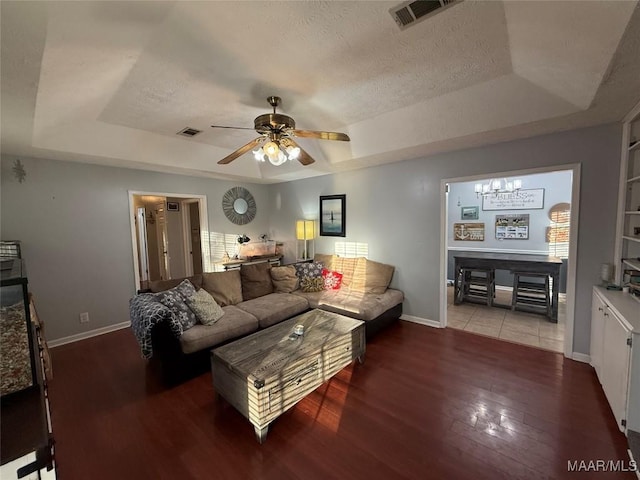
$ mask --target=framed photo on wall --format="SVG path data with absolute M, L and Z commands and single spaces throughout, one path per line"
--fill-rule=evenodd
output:
M 461 220 L 478 220 L 479 216 L 479 207 L 477 206 L 464 206 L 462 207 L 461 208 Z
M 346 237 L 346 194 L 335 195 L 320 196 L 320 236 L 333 236 Z
M 167 202 L 167 211 L 179 211 L 179 202 Z
M 525 240 L 529 239 L 529 214 L 507 214 L 503 215 L 496 215 L 495 227 L 496 239 L 501 240 L 515 239 L 516 240 Z

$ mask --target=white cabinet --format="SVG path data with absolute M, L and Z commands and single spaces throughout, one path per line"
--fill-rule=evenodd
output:
M 601 287 L 594 287 L 592 306 L 591 363 L 594 367 L 618 425 L 621 431 L 640 431 L 640 302 L 627 293 L 607 290 Z
M 607 306 L 604 323 L 602 370 L 601 381 L 602 387 L 616 419 L 618 427 L 623 431 L 627 420 L 626 412 L 629 383 L 629 367 L 631 334 L 618 317 Z
M 591 340 L 590 355 L 591 365 L 593 366 L 600 381 L 602 384 L 602 363 L 603 353 L 604 331 L 604 322 L 607 305 L 594 289 L 592 296 L 591 330 Z

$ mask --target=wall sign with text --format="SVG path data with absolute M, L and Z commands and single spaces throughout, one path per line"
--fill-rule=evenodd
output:
M 501 193 L 488 195 L 482 198 L 482 210 L 519 210 L 540 209 L 544 208 L 544 188 L 538 189 L 528 189 L 510 193 Z
M 456 241 L 484 241 L 485 229 L 485 223 L 454 223 L 454 234 L 453 239 Z

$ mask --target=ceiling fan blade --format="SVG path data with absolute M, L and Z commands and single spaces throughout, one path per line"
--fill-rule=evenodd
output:
M 299 130 L 295 129 L 288 132 L 289 134 L 297 137 L 306 138 L 315 138 L 324 140 L 328 140 L 351 141 L 348 135 L 343 133 L 335 132 L 315 131 L 303 130 Z
M 260 144 L 265 141 L 265 137 L 261 136 L 244 145 L 233 152 L 216 163 L 221 164 L 227 164 L 249 151 Z
M 246 127 L 239 127 L 227 126 L 211 125 L 212 128 L 234 129 L 243 130 L 254 130 L 254 128 Z
M 299 155 L 297 159 L 302 165 L 306 166 L 311 164 L 315 162 L 315 161 L 305 150 L 301 148 L 299 144 L 296 142 L 290 137 L 288 137 L 287 140 L 291 145 L 300 149 L 300 151 Z

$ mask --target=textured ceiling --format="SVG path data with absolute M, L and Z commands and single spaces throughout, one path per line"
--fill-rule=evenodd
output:
M 1 4 L 2 153 L 70 160 L 267 183 L 290 180 L 544 133 L 620 120 L 640 98 L 640 8 L 637 1 L 505 2 L 462 2 L 401 32 L 388 11 L 400 2 L 306 2 L 15 2 L 3 0 Z M 294 117 L 298 128 L 348 132 L 350 143 L 302 139 L 298 142 L 318 161 L 307 168 L 295 162 L 279 167 L 256 163 L 249 153 L 223 167 L 215 162 L 258 135 L 252 131 L 211 129 L 210 124 L 252 127 L 254 117 L 270 110 L 265 97 L 277 94 L 283 98 L 281 111 Z M 204 130 L 193 139 L 175 135 L 186 126 Z

